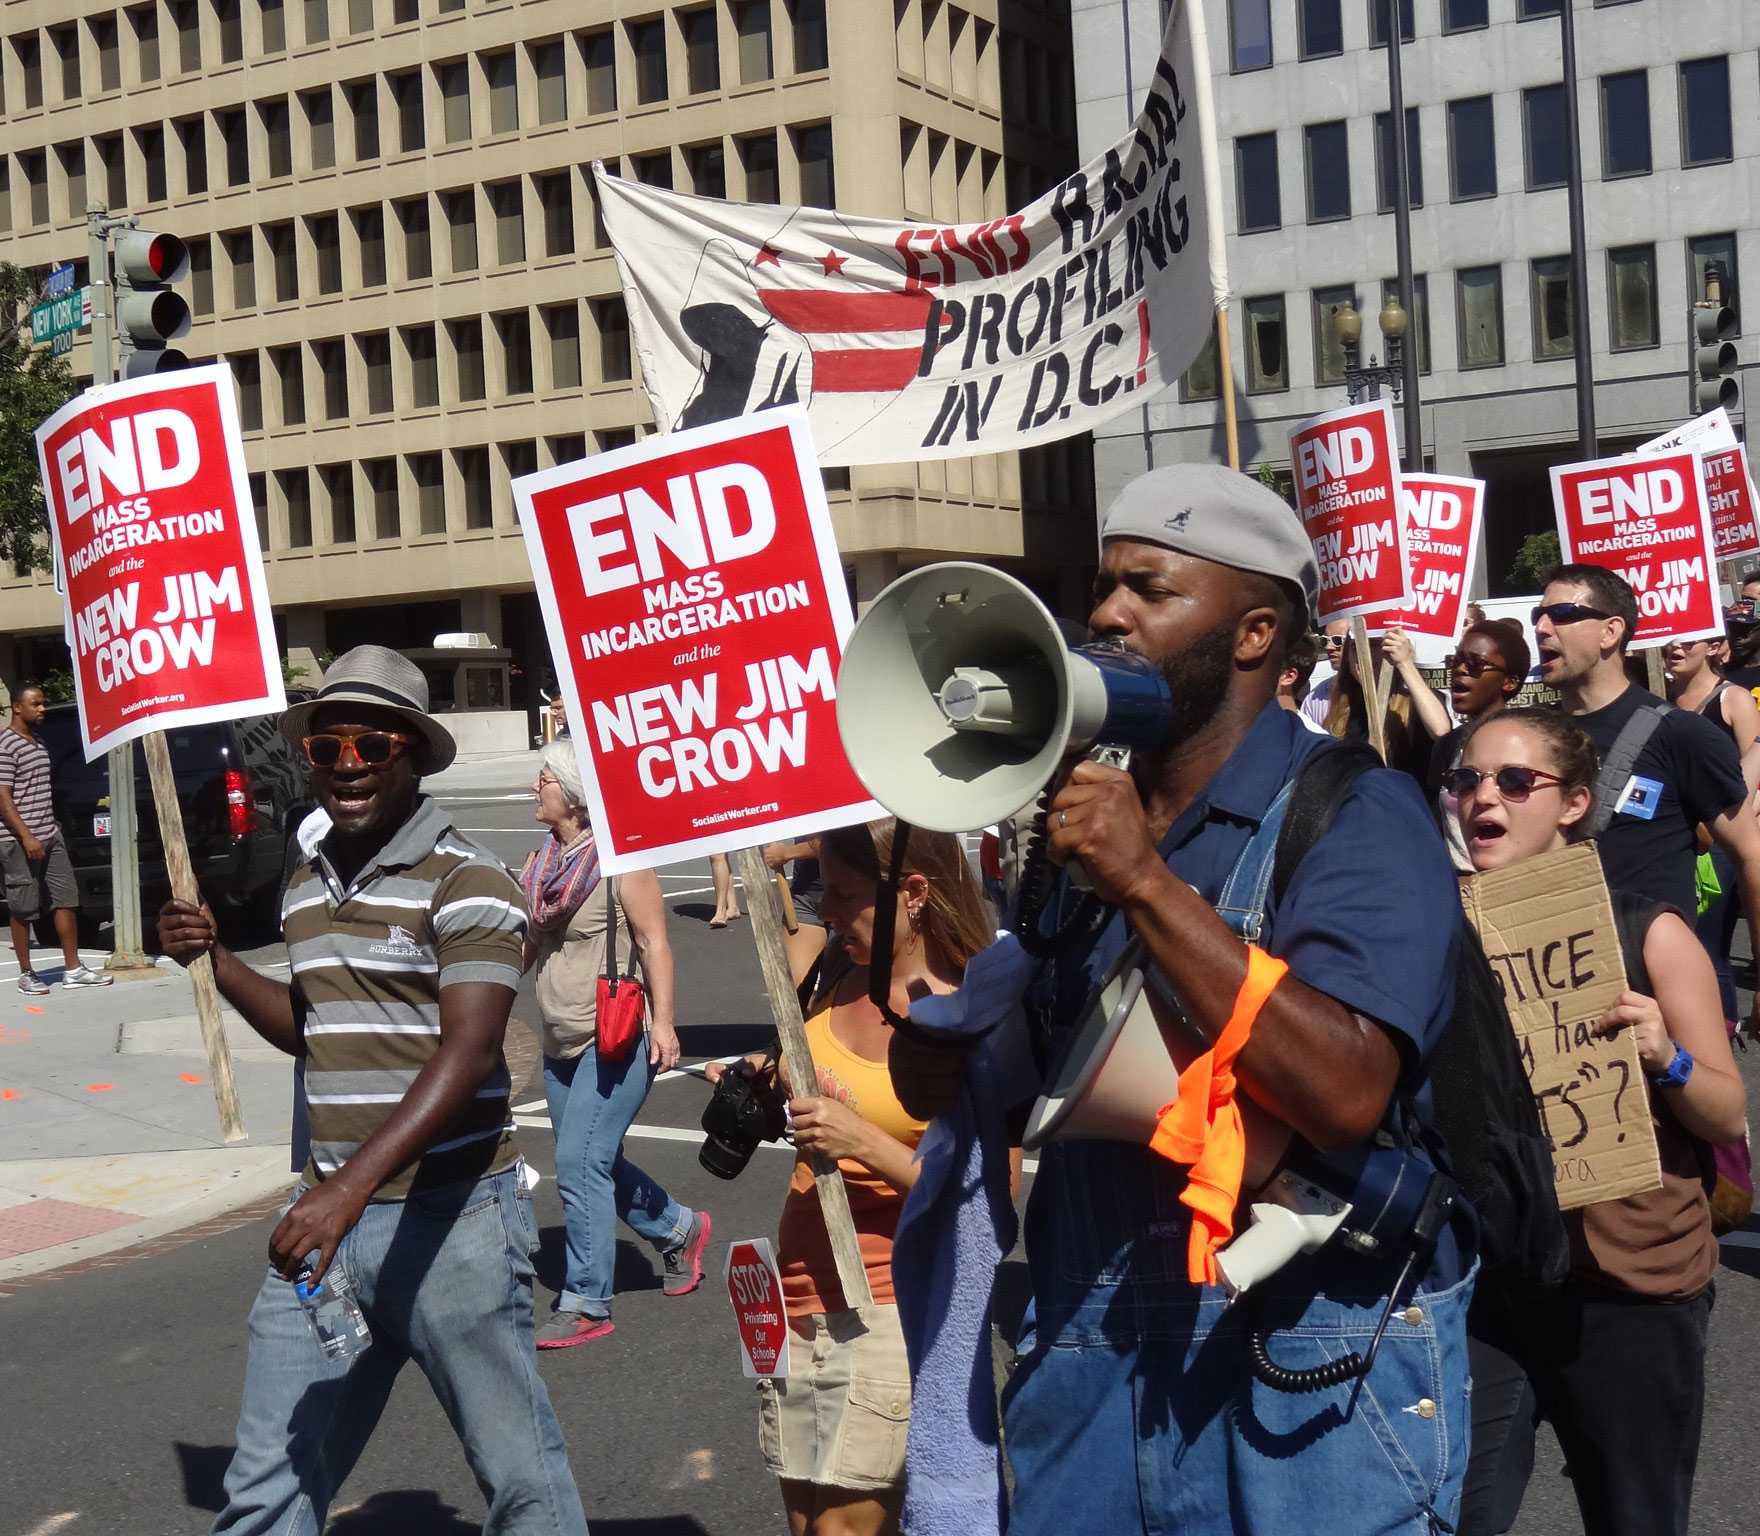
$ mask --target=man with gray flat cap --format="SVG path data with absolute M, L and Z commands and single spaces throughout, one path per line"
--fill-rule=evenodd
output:
M 312 1148 L 297 1190 L 269 1239 L 269 1266 L 251 1310 L 249 1354 L 236 1442 L 213 1532 L 318 1536 L 331 1501 L 375 1429 L 400 1369 L 413 1359 L 434 1387 L 488 1503 L 484 1532 L 586 1536 L 587 1527 L 557 1420 L 533 1363 L 532 1258 L 538 1235 L 513 1140 L 503 1036 L 521 973 L 527 912 L 519 886 L 497 859 L 462 835 L 419 782 L 453 761 L 454 739 L 430 713 L 422 671 L 399 653 L 371 645 L 353 648 L 329 668 L 315 697 L 285 711 L 281 731 L 304 752 L 330 828 L 292 877 L 282 907 L 292 981 L 263 977 L 218 943 L 209 910 L 172 900 L 158 916 L 162 947 L 181 964 L 211 953 L 219 989 L 259 1035 L 304 1063 Z M 299 1279 L 355 1299 L 372 1335 L 365 1352 L 334 1359 L 322 1350 L 295 1291 Z
M 1092 892 L 1060 878 L 1038 924 L 1042 959 L 1025 1004 L 1043 1059 L 1056 1061 L 1087 1015 L 1093 989 L 1136 940 L 1164 1044 L 1186 1081 L 1149 1145 L 1097 1140 L 1054 1141 L 1042 1150 L 1025 1223 L 1033 1297 L 1003 1409 L 1014 1484 L 1010 1536 L 1064 1536 L 1069 1531 L 1217 1533 L 1438 1533 L 1453 1528 L 1465 1465 L 1468 1403 L 1465 1315 L 1476 1263 L 1470 1217 L 1455 1231 L 1446 1202 L 1426 1206 L 1427 1234 L 1364 1257 L 1335 1241 L 1294 1256 L 1232 1304 L 1215 1257 L 1282 1173 L 1379 1148 L 1410 1159 L 1415 1188 L 1446 1193 L 1416 1135 L 1428 1113 L 1421 1066 L 1451 1017 L 1459 904 L 1448 860 L 1417 787 L 1402 774 L 1357 761 L 1325 789 L 1331 813 L 1284 884 L 1272 875 L 1285 810 L 1313 805 L 1320 761 L 1358 752 L 1306 730 L 1274 698 L 1288 645 L 1304 631 L 1318 578 L 1312 546 L 1294 512 L 1258 481 L 1214 465 L 1158 468 L 1129 483 L 1106 513 L 1089 630 L 1159 664 L 1172 691 L 1169 744 L 1123 770 L 1081 760 L 1050 800 L 1047 831 L 1053 861 L 1079 860 Z M 894 1081 L 912 1114 L 938 1113 L 948 1103 L 949 1053 L 899 1038 L 893 1045 Z M 1367 1375 L 1353 1379 L 1342 1357 L 1367 1354 L 1383 1319 L 1387 1326 Z

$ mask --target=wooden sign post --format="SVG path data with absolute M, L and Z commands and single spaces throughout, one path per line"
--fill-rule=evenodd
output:
M 818 1080 L 785 947 L 783 918 L 777 886 L 759 848 L 742 848 L 733 855 L 747 897 L 749 914 L 765 987 L 781 1041 L 783 1067 L 791 1085 L 817 1085 Z M 846 1305 L 853 1308 L 869 1306 L 872 1301 L 842 1174 L 835 1160 L 814 1155 L 809 1159 Z
M 229 1049 L 225 1037 L 211 955 L 203 954 L 188 967 L 196 1001 L 197 1015 L 225 1143 L 233 1143 L 246 1138 Z M 201 899 L 188 849 L 170 754 L 163 731 L 150 731 L 141 738 L 155 802 L 167 872 L 175 899 L 199 906 Z
M 1372 648 L 1364 617 L 1359 614 L 1351 619 L 1351 634 L 1355 655 L 1357 675 L 1363 697 L 1370 743 L 1385 763 L 1387 755 L 1385 720 L 1385 703 L 1377 680 Z

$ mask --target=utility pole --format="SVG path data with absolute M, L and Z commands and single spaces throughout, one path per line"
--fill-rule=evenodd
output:
M 1390 115 L 1390 136 L 1392 145 L 1397 280 L 1399 303 L 1408 318 L 1408 327 L 1421 325 L 1415 306 L 1415 289 L 1411 254 L 1408 143 L 1405 125 L 1399 8 L 1397 2 L 1389 5 L 1388 56 Z M 1405 468 L 1419 474 L 1424 470 L 1421 408 L 1420 404 L 1418 347 L 1422 334 L 1421 328 L 1407 337 L 1402 356 L 1405 427 Z
M 150 968 L 142 940 L 137 809 L 132 741 L 108 752 L 113 929 L 112 952 L 105 965 L 108 971 L 135 971 Z M 94 387 L 109 384 L 115 377 L 114 298 L 110 281 L 109 246 L 111 231 L 123 221 L 110 220 L 104 205 L 92 204 L 88 210 L 88 283 L 92 298 L 92 375 Z
M 1584 460 L 1593 460 L 1598 454 L 1587 276 L 1584 198 L 1579 121 L 1573 0 L 1563 0 L 1560 6 L 1563 86 L 1567 135 L 1570 260 L 1579 445 L 1579 456 Z

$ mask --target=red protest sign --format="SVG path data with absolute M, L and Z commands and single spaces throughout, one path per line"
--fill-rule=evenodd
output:
M 568 708 L 603 867 L 612 874 L 866 820 L 884 813 L 864 792 L 845 758 L 835 719 L 835 681 L 852 615 L 803 411 L 792 407 L 675 433 L 523 478 L 513 486 L 554 658 Z
M 285 696 L 251 500 L 230 371 L 219 364 L 88 390 L 50 417 L 36 432 L 39 465 L 52 524 L 54 554 L 65 586 L 68 642 L 72 651 L 82 741 L 87 759 L 154 730 L 285 709 Z
M 782 1297 L 780 1276 L 769 1239 L 738 1240 L 729 1246 L 724 1271 L 740 1339 L 745 1376 L 779 1379 L 789 1376 L 789 1328 Z
M 1400 513 L 1400 474 L 1391 405 L 1381 401 L 1343 408 L 1308 419 L 1289 435 L 1298 511 L 1314 547 L 1320 578 L 1318 605 L 1321 623 L 1405 607 L 1409 601 L 1404 530 Z
M 1739 444 L 1732 449 L 1702 454 L 1705 489 L 1711 517 L 1716 558 L 1721 561 L 1745 557 L 1760 553 L 1760 513 L 1755 504 L 1755 489 L 1750 472 L 1745 446 Z
M 1426 474 L 1401 473 L 1401 492 L 1411 601 L 1405 608 L 1378 615 L 1370 631 L 1396 623 L 1410 633 L 1453 643 L 1460 631 L 1467 588 L 1483 531 L 1484 481 Z
M 1639 602 L 1639 622 L 1631 643 L 1638 648 L 1723 635 L 1724 629 L 1715 579 L 1715 552 L 1698 451 L 1680 450 L 1551 467 L 1550 475 L 1564 561 L 1590 563 L 1613 570 L 1630 584 Z

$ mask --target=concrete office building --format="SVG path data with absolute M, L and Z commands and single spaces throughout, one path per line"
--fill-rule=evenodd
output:
M 1424 457 L 1435 470 L 1488 480 L 1487 552 L 1480 579 L 1497 592 L 1525 535 L 1554 526 L 1546 467 L 1577 458 L 1559 0 L 1400 0 L 1416 287 L 1411 333 L 1419 352 Z M 1349 299 L 1362 315 L 1362 362 L 1385 352 L 1375 319 L 1395 270 L 1386 52 L 1370 43 L 1384 35 L 1389 0 L 1210 0 L 1206 7 L 1217 108 L 1243 464 L 1288 469 L 1287 430 L 1305 416 L 1346 404 L 1342 350 L 1327 324 L 1332 307 Z M 1725 299 L 1739 308 L 1743 276 L 1760 270 L 1760 6 L 1717 0 L 1575 0 L 1590 324 L 1602 451 L 1617 452 L 1676 423 L 1687 412 L 1688 314 L 1711 264 L 1723 270 Z M 1073 0 L 1079 137 L 1084 156 L 1121 133 L 1159 49 L 1161 0 Z M 1225 456 L 1213 349 L 1162 399 L 1111 424 L 1095 441 L 1099 499 L 1146 464 Z M 1744 396 L 1760 388 L 1752 335 L 1739 339 Z
M 342 0 L 5 0 L 0 23 L 0 259 L 35 268 L 85 259 L 87 203 L 135 215 L 190 242 L 191 359 L 226 359 L 238 383 L 254 497 L 283 644 L 321 656 L 367 639 L 418 649 L 443 632 L 481 633 L 511 653 L 512 689 L 493 668 L 463 676 L 471 708 L 523 712 L 550 669 L 508 484 L 519 474 L 627 442 L 651 429 L 614 262 L 592 199 L 591 163 L 679 190 L 952 222 L 998 216 L 1075 163 L 1068 8 L 1044 0 Z M 903 565 L 955 555 L 997 561 L 1055 595 L 1074 552 L 1091 559 L 1091 518 L 1068 510 L 1092 479 L 1078 448 L 828 473 L 838 536 L 857 596 L 869 597 Z M 47 578 L 0 569 L 0 676 L 58 664 L 60 607 Z M 71 362 L 89 375 L 89 346 L 80 344 Z

